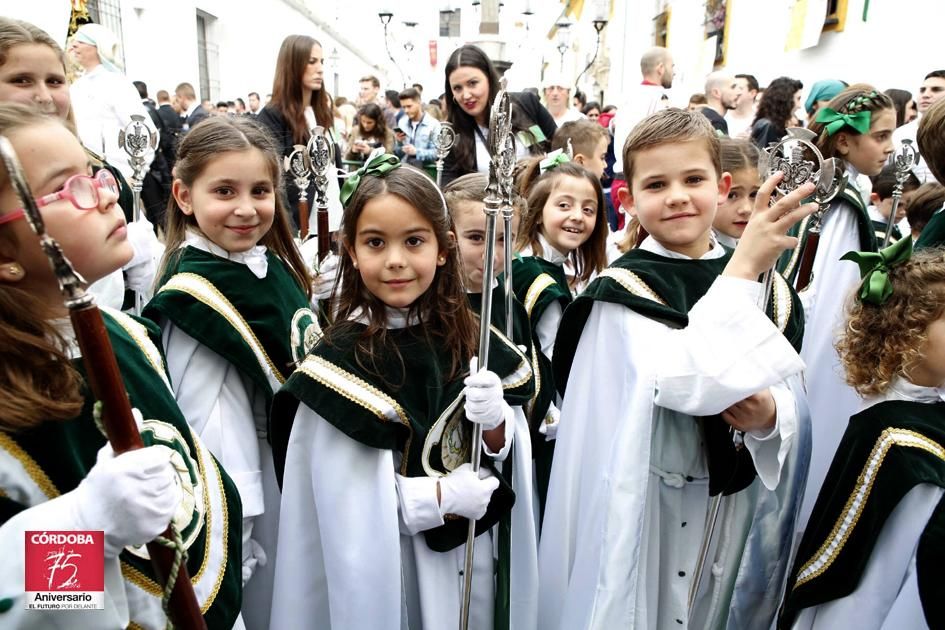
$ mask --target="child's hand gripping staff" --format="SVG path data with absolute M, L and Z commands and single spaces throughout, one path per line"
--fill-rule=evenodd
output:
M 802 200 L 814 193 L 816 185 L 808 182 L 797 187 L 772 204 L 771 197 L 784 177 L 784 173 L 776 172 L 763 183 L 758 192 L 754 211 L 730 260 L 722 274 L 755 282 L 764 274 L 766 288 L 761 292 L 760 307 L 765 312 L 770 292 L 768 286 L 775 262 L 784 250 L 797 246 L 797 238 L 787 234 L 789 228 L 818 209 L 818 203 L 801 204 Z M 774 401 L 769 390 L 757 393 L 722 412 L 722 417 L 733 429 L 741 432 L 774 426 Z M 707 517 L 707 523 L 690 588 L 688 601 L 691 612 L 702 582 L 707 558 L 720 512 L 723 492 L 713 496 Z
M 484 261 L 493 261 L 495 253 L 497 216 L 503 202 L 500 176 L 499 157 L 508 144 L 507 138 L 511 133 L 511 117 L 510 100 L 503 81 L 502 88 L 496 96 L 491 112 L 489 137 L 491 141 L 490 151 L 491 157 L 489 179 L 483 210 L 486 216 L 485 248 Z M 482 369 L 486 370 L 489 352 L 492 293 L 491 289 L 495 276 L 494 264 L 484 264 L 482 284 L 483 289 L 480 322 L 479 355 Z M 469 608 L 471 593 L 476 521 L 470 518 L 465 551 L 463 594 L 459 626 L 461 630 L 467 630 L 469 621 Z M 479 474 L 483 425 L 474 421 L 471 451 L 471 470 Z
M 119 527 L 121 535 L 106 535 L 106 543 L 110 547 L 126 542 L 140 542 L 139 537 L 146 537 L 153 517 L 163 517 L 162 504 L 145 507 L 121 493 L 124 484 L 115 480 L 133 481 L 132 477 L 147 477 L 145 485 L 165 497 L 167 463 L 162 463 L 163 453 L 144 447 L 102 317 L 92 295 L 83 289 L 85 283 L 64 255 L 58 243 L 45 232 L 45 225 L 11 143 L 0 135 L 0 155 L 13 187 L 30 226 L 37 235 L 59 281 L 93 394 L 103 405 L 103 427 L 111 447 L 119 456 L 106 462 L 107 456 L 100 455 L 98 463 L 84 482 L 86 495 L 95 496 L 99 506 L 103 496 L 113 497 L 113 505 L 138 506 L 130 511 L 147 518 L 142 530 L 126 523 Z M 178 534 L 166 524 L 162 537 L 148 544 L 148 550 L 157 574 L 167 581 L 164 601 L 168 616 L 178 628 L 197 629 L 206 626 L 187 571 L 180 555 L 182 551 Z M 101 519 L 90 519 L 88 514 L 79 518 L 90 526 L 105 526 Z M 119 454 L 139 449 L 144 449 L 130 458 L 124 458 Z M 105 495 L 99 491 L 110 485 Z

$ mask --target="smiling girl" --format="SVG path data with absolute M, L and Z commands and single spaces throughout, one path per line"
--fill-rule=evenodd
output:
M 497 331 L 491 337 L 488 371 L 469 365 L 476 352 L 477 323 L 467 304 L 458 252 L 442 197 L 428 176 L 388 155 L 375 157 L 344 186 L 343 245 L 335 322 L 276 397 L 273 409 L 273 444 L 283 491 L 276 584 L 271 627 L 366 628 L 397 630 L 403 627 L 446 628 L 456 625 L 460 613 L 467 519 L 477 520 L 469 628 L 488 629 L 512 618 L 514 627 L 534 628 L 536 568 L 523 564 L 535 549 L 515 544 L 517 515 L 511 508 L 512 490 L 496 467 L 516 455 L 522 406 L 532 394 L 531 370 L 526 355 Z M 493 563 L 492 526 L 511 518 L 511 546 L 499 544 L 499 563 Z M 483 467 L 477 476 L 468 463 L 472 448 L 484 450 Z M 472 422 L 483 425 L 482 444 L 470 444 Z M 529 491 L 515 497 L 515 508 L 530 509 Z M 515 459 L 513 469 L 528 467 Z
M 269 558 L 268 568 L 247 584 L 245 601 L 254 596 L 267 607 L 271 596 L 271 573 L 277 528 L 279 500 L 267 435 L 268 412 L 272 396 L 305 354 L 318 328 L 309 307 L 309 279 L 289 231 L 289 220 L 279 193 L 281 169 L 270 138 L 258 125 L 244 118 L 214 117 L 194 127 L 180 144 L 172 191 L 174 199 L 168 213 L 167 250 L 158 287 L 145 312 L 161 326 L 171 380 L 184 416 L 235 480 L 243 501 L 243 582 Z M 259 615 L 258 607 L 247 618 Z

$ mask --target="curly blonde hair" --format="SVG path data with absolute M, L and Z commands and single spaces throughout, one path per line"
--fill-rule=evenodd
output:
M 922 360 L 928 326 L 945 312 L 945 249 L 931 248 L 916 252 L 910 260 L 891 269 L 888 275 L 893 287 L 893 295 L 880 307 L 854 299 L 849 309 L 845 327 L 836 344 L 846 375 L 846 381 L 863 397 L 885 392 L 894 378 L 901 375 L 909 380 L 911 370 Z

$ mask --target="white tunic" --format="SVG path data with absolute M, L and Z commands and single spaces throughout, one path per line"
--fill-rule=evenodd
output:
M 828 469 L 847 425 L 843 420 L 853 415 L 860 406 L 860 399 L 854 390 L 845 382 L 843 369 L 834 346 L 838 332 L 842 328 L 849 299 L 860 281 L 858 266 L 854 262 L 839 261 L 844 254 L 860 249 L 857 225 L 857 210 L 844 200 L 836 200 L 826 214 L 814 263 L 812 280 L 806 289 L 799 293 L 805 309 L 806 322 L 801 355 L 807 366 L 805 377 L 813 430 L 811 461 L 806 493 L 799 521 L 801 527 L 805 527 Z M 851 169 L 851 182 L 857 174 Z
M 885 522 L 856 589 L 845 597 L 802 610 L 792 628 L 796 630 L 830 630 L 840 627 L 891 630 L 928 628 L 919 598 L 916 568 L 916 552 L 920 538 L 931 516 L 945 493 L 945 489 L 932 484 L 917 484 L 902 499 Z M 920 387 L 898 378 L 887 392 L 864 402 L 864 408 L 889 400 L 902 400 L 933 403 L 945 399 L 945 390 Z
M 271 447 L 266 438 L 268 412 L 265 393 L 247 377 L 217 353 L 167 320 L 160 322 L 168 369 L 177 402 L 186 420 L 224 468 L 238 489 L 243 509 L 243 617 L 249 629 L 267 627 L 272 587 L 280 497 L 275 475 Z M 201 236 L 189 232 L 185 246 L 194 246 L 245 264 L 244 257 L 226 252 Z
M 678 628 L 688 626 L 687 595 L 701 542 L 708 504 L 707 471 L 697 423 L 692 416 L 713 415 L 756 392 L 770 387 L 777 407 L 777 428 L 766 436 L 745 435 L 745 441 L 764 487 L 775 488 L 793 439 L 796 415 L 795 400 L 783 380 L 799 374 L 804 365 L 789 343 L 757 306 L 761 284 L 721 276 L 689 313 L 689 327 L 676 331 L 618 304 L 594 303 L 577 348 L 564 400 L 539 554 L 541 577 L 539 626 L 546 629 Z M 722 531 L 730 519 L 741 522 L 750 515 L 752 507 L 741 503 L 736 499 L 723 501 Z M 710 611 L 709 580 L 705 580 L 695 611 L 696 620 L 721 613 Z M 648 238 L 643 248 L 679 258 Z M 721 257 L 725 251 L 717 245 L 706 257 Z M 602 374 L 610 385 L 601 387 Z

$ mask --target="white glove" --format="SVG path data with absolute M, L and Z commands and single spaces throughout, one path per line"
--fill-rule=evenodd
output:
M 157 266 L 154 260 L 150 259 L 131 267 L 126 267 L 124 270 L 127 288 L 135 292 L 144 294 L 150 296 L 153 286 L 156 274 Z
M 472 520 L 477 520 L 483 517 L 487 510 L 492 494 L 499 485 L 499 481 L 492 475 L 482 480 L 472 469 L 472 464 L 466 463 L 439 479 L 440 499 L 440 515 L 453 514 Z
M 126 270 L 146 262 L 153 262 L 155 257 L 160 257 L 163 247 L 156 237 L 152 224 L 144 216 L 127 224 L 127 238 L 133 249 L 134 255 L 124 268 Z
M 152 446 L 116 455 L 108 443 L 99 451 L 96 463 L 76 489 L 73 507 L 77 528 L 87 530 L 103 530 L 105 534 L 105 556 L 116 557 L 125 546 L 135 546 L 151 541 L 168 526 L 183 495 L 177 475 L 170 462 L 172 451 L 163 445 Z
M 241 573 L 242 577 L 242 584 L 245 586 L 252 576 L 257 567 L 266 566 L 268 559 L 263 547 L 254 539 L 249 539 L 248 544 L 249 549 L 244 548 L 243 552 L 242 569 Z
M 313 262 L 313 299 L 324 300 L 329 298 L 333 289 L 337 276 L 340 258 L 333 253 L 329 253 L 321 263 Z
M 466 416 L 470 421 L 481 425 L 484 430 L 496 429 L 504 420 L 503 404 L 504 400 L 501 381 L 497 375 L 487 369 L 478 370 L 478 357 L 473 357 L 470 362 L 470 375 L 464 380 L 466 401 L 465 406 Z

